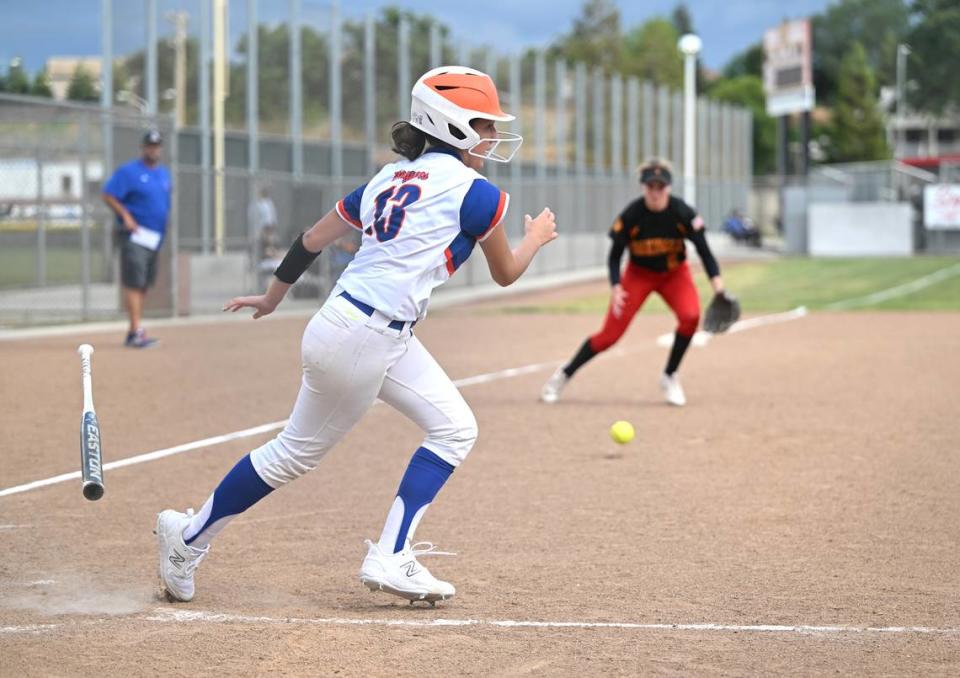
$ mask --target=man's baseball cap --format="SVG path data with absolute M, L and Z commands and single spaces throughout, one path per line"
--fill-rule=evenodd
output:
M 151 129 L 144 134 L 142 141 L 142 145 L 155 145 L 162 144 L 163 140 L 162 136 L 159 131 L 155 129 Z
M 640 177 L 640 183 L 645 184 L 659 182 L 667 185 L 671 185 L 671 173 L 666 167 L 655 165 L 644 168 Z

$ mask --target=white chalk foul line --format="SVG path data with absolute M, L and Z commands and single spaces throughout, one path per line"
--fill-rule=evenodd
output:
M 289 420 L 282 420 L 234 432 L 207 438 L 110 462 L 103 465 L 105 471 L 146 462 L 261 434 L 283 428 Z M 544 362 L 453 380 L 456 386 L 461 387 L 501 380 L 557 367 L 558 362 Z M 736 332 L 764 325 L 796 319 L 806 314 L 804 306 L 788 312 L 752 318 L 738 322 L 728 332 Z M 74 471 L 0 490 L 0 497 L 16 494 L 81 478 L 81 471 Z M 664 335 L 672 340 L 673 334 Z M 658 343 L 664 338 L 660 336 Z
M 177 454 L 259 434 L 281 428 L 285 425 L 287 420 L 274 422 L 247 429 L 204 439 L 142 454 L 107 463 L 102 466 L 105 471 L 146 462 Z M 80 471 L 76 471 L 0 490 L 0 497 L 6 496 L 72 480 L 79 479 L 81 475 Z
M 933 285 L 960 274 L 960 263 L 945 267 L 907 283 L 883 290 L 867 295 L 840 301 L 828 304 L 825 308 L 834 310 L 874 305 L 883 301 L 907 295 Z
M 814 634 L 853 635 L 875 634 L 880 635 L 921 635 L 960 636 L 960 627 L 890 626 L 812 625 L 693 623 L 660 623 L 512 620 L 456 619 L 439 618 L 427 619 L 376 619 L 271 617 L 164 608 L 156 608 L 149 614 L 117 619 L 170 623 L 299 625 L 304 626 L 372 626 L 434 628 L 463 627 L 490 627 L 504 629 L 527 629 L 532 628 L 589 630 L 596 629 L 678 632 L 712 632 L 809 635 Z M 60 624 L 31 625 L 0 627 L 0 634 L 34 634 L 55 630 Z M 80 621 L 79 625 L 104 623 L 104 619 Z
M 615 622 L 541 621 L 529 620 L 433 619 L 405 619 L 399 620 L 381 619 L 319 618 L 279 618 L 157 608 L 153 614 L 142 618 L 149 621 L 170 622 L 241 623 L 320 625 L 357 625 L 423 627 L 463 627 L 536 628 L 609 629 L 663 631 L 702 631 L 811 634 L 815 633 L 850 634 L 921 634 L 960 635 L 960 628 L 947 628 L 904 626 L 872 627 L 868 626 L 818 625 L 787 625 L 767 624 L 743 625 L 712 623 L 649 623 Z
M 728 329 L 726 333 L 736 333 L 763 326 L 787 322 L 801 318 L 808 314 L 806 307 L 800 306 L 790 311 L 779 313 L 752 317 L 738 321 Z M 714 334 L 702 331 L 696 331 L 692 342 L 694 346 L 705 346 Z M 657 337 L 656 343 L 663 348 L 672 345 L 675 333 L 666 333 Z
M 0 627 L 0 635 L 9 634 L 7 635 L 28 634 L 36 634 L 50 631 L 59 627 L 59 624 L 31 624 L 33 625 L 7 626 Z
M 211 437 L 110 462 L 103 465 L 104 471 L 125 467 L 220 444 L 284 428 L 288 420 L 282 420 L 226 434 Z M 491 382 L 534 372 L 549 367 L 556 367 L 556 362 L 533 364 L 460 379 L 453 382 L 457 387 Z M 73 471 L 48 478 L 0 490 L 0 497 L 7 496 L 81 478 L 81 471 Z

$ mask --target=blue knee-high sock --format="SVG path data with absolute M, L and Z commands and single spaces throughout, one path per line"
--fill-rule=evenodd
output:
M 248 454 L 239 461 L 223 479 L 208 499 L 199 513 L 195 515 L 183 533 L 185 544 L 200 548 L 206 546 L 213 537 L 226 525 L 230 518 L 243 512 L 274 490 L 257 473 Z
M 390 553 L 400 552 L 403 548 L 408 536 L 412 536 L 426 508 L 433 500 L 455 468 L 425 447 L 419 447 L 414 454 L 401 481 L 396 498 L 387 518 L 379 543 L 381 550 Z

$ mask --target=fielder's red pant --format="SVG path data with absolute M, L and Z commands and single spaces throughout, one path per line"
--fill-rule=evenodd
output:
M 589 338 L 591 348 L 598 353 L 608 349 L 619 340 L 651 292 L 657 292 L 673 311 L 678 321 L 677 332 L 684 336 L 693 336 L 698 326 L 700 317 L 699 297 L 687 263 L 684 262 L 670 272 L 662 273 L 628 264 L 621 279 L 621 285 L 627 295 L 624 307 L 619 317 L 613 316 L 612 305 L 608 310 L 603 327 L 600 331 Z

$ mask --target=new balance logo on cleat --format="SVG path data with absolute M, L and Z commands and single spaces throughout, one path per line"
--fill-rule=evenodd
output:
M 431 555 L 454 555 L 436 551 L 432 544 L 422 542 L 412 545 L 407 540 L 402 551 L 395 553 L 381 551 L 377 543 L 367 540 L 368 552 L 359 572 L 361 582 L 372 591 L 381 591 L 395 595 L 410 601 L 423 601 L 432 604 L 440 600 L 447 600 L 455 595 L 455 587 L 449 583 L 436 579 L 423 564 L 419 563 L 418 556 Z
M 193 599 L 195 591 L 194 574 L 197 567 L 209 551 L 209 544 L 201 549 L 185 545 L 182 536 L 184 529 L 189 525 L 193 512 L 182 513 L 172 510 L 166 510 L 158 514 L 155 530 L 157 536 L 159 560 L 159 575 L 162 591 L 168 600 L 187 602 Z

